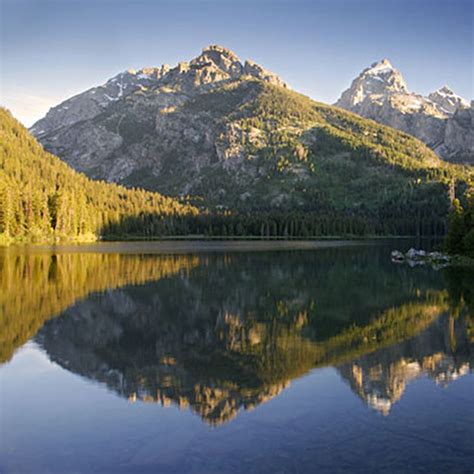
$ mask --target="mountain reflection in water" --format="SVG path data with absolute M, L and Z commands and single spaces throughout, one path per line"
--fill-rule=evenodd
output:
M 249 410 L 276 396 L 296 378 L 317 367 L 334 366 L 353 391 L 372 408 L 386 415 L 411 380 L 426 374 L 440 384 L 446 384 L 470 371 L 473 363 L 474 324 L 472 297 L 472 271 L 448 269 L 439 273 L 427 268 L 410 268 L 390 264 L 386 247 L 356 248 L 308 252 L 196 254 L 189 255 L 61 254 L 0 254 L 1 361 L 9 361 L 15 349 L 33 337 L 53 361 L 70 371 L 106 385 L 109 389 L 132 402 L 156 402 L 166 406 L 173 404 L 193 411 L 209 424 L 218 425 L 233 419 L 241 409 Z

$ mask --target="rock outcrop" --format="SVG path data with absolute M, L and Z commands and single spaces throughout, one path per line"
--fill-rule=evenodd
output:
M 426 97 L 410 92 L 401 74 L 386 58 L 368 67 L 354 80 L 349 88 L 343 92 L 340 98 L 335 105 L 410 134 L 421 140 L 437 152 L 442 159 L 453 162 L 474 164 L 474 154 L 472 146 L 472 137 L 474 133 L 472 122 L 468 117 L 470 108 L 468 102 L 454 93 L 449 87 L 445 86 L 430 94 Z
M 470 107 L 461 107 L 456 110 L 454 114 L 447 120 L 444 141 L 440 153 L 445 159 L 474 164 L 474 101 L 471 101 Z

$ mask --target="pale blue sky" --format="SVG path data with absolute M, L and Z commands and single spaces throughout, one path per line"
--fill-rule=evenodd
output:
M 466 99 L 473 99 L 473 0 L 260 0 L 246 1 L 216 0 L 210 1 L 93 0 L 1 0 L 0 103 L 10 108 L 15 115 L 27 125 L 44 115 L 49 108 L 72 95 L 99 84 L 125 69 L 176 63 L 193 58 L 208 44 L 221 44 L 233 50 L 243 59 L 252 59 L 279 74 L 292 88 L 320 101 L 332 103 L 363 68 L 386 56 L 401 71 L 411 90 L 424 94 L 447 84 Z

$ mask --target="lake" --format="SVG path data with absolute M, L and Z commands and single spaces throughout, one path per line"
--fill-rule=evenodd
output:
M 414 267 L 389 261 L 392 248 L 408 249 L 410 242 L 180 242 L 111 243 L 71 246 L 14 247 L 0 250 L 0 473 L 180 473 L 449 472 L 472 473 L 474 466 L 474 272 L 468 269 Z

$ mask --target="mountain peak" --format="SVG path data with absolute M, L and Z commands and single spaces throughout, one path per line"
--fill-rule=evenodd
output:
M 210 73 L 210 77 L 214 77 L 218 80 L 224 79 L 223 74 L 229 78 L 235 78 L 243 73 L 243 64 L 234 52 L 220 45 L 209 45 L 203 49 L 201 54 L 189 62 L 195 71 L 203 69 Z
M 454 92 L 448 85 L 444 85 L 436 91 L 434 92 L 437 92 L 445 94 L 453 95 L 454 93 Z
M 249 76 L 284 87 L 288 86 L 276 75 L 253 61 L 247 59 L 244 64 L 235 53 L 229 49 L 222 46 L 214 44 L 203 48 L 201 55 L 191 60 L 190 65 L 195 69 L 203 70 L 197 74 L 212 78 L 212 81 L 238 78 L 242 76 Z
M 383 58 L 383 59 L 377 62 L 372 63 L 371 66 L 365 71 L 372 73 L 372 74 L 376 73 L 377 74 L 384 73 L 392 71 L 396 71 L 395 70 L 391 63 L 387 58 Z
M 223 46 L 215 44 L 214 44 L 206 46 L 202 50 L 202 54 L 207 54 L 213 52 L 229 57 L 233 57 L 238 59 L 237 55 L 231 50 Z
M 402 76 L 398 70 L 396 70 L 388 59 L 385 58 L 377 62 L 372 63 L 371 66 L 363 70 L 353 81 L 350 87 L 341 96 L 336 105 L 343 108 L 351 109 L 371 97 L 383 98 L 397 93 L 408 94 L 408 89 Z
M 374 63 L 360 74 L 359 78 L 369 81 L 375 79 L 383 84 L 389 89 L 388 92 L 396 92 L 407 93 L 408 89 L 404 80 L 400 72 L 394 68 L 390 61 L 386 58 Z
M 454 114 L 458 108 L 469 107 L 469 103 L 463 98 L 458 96 L 449 86 L 445 85 L 433 92 L 428 95 L 428 99 L 432 102 L 437 105 L 439 109 L 448 114 Z
M 137 92 L 143 94 L 150 93 L 164 87 L 169 91 L 180 92 L 185 91 L 190 94 L 198 94 L 227 81 L 253 78 L 286 88 L 287 86 L 279 76 L 267 70 L 258 64 L 249 60 L 242 62 L 234 52 L 220 45 L 212 44 L 203 48 L 201 54 L 190 61 L 183 61 L 172 67 L 165 64 L 159 67 L 146 67 L 138 70 L 130 69 L 119 73 L 100 86 L 94 87 L 65 101 L 50 109 L 45 117 L 34 124 L 30 130 L 35 136 L 43 135 L 65 126 L 70 126 L 78 122 L 92 118 L 103 112 L 112 104 L 125 99 Z

